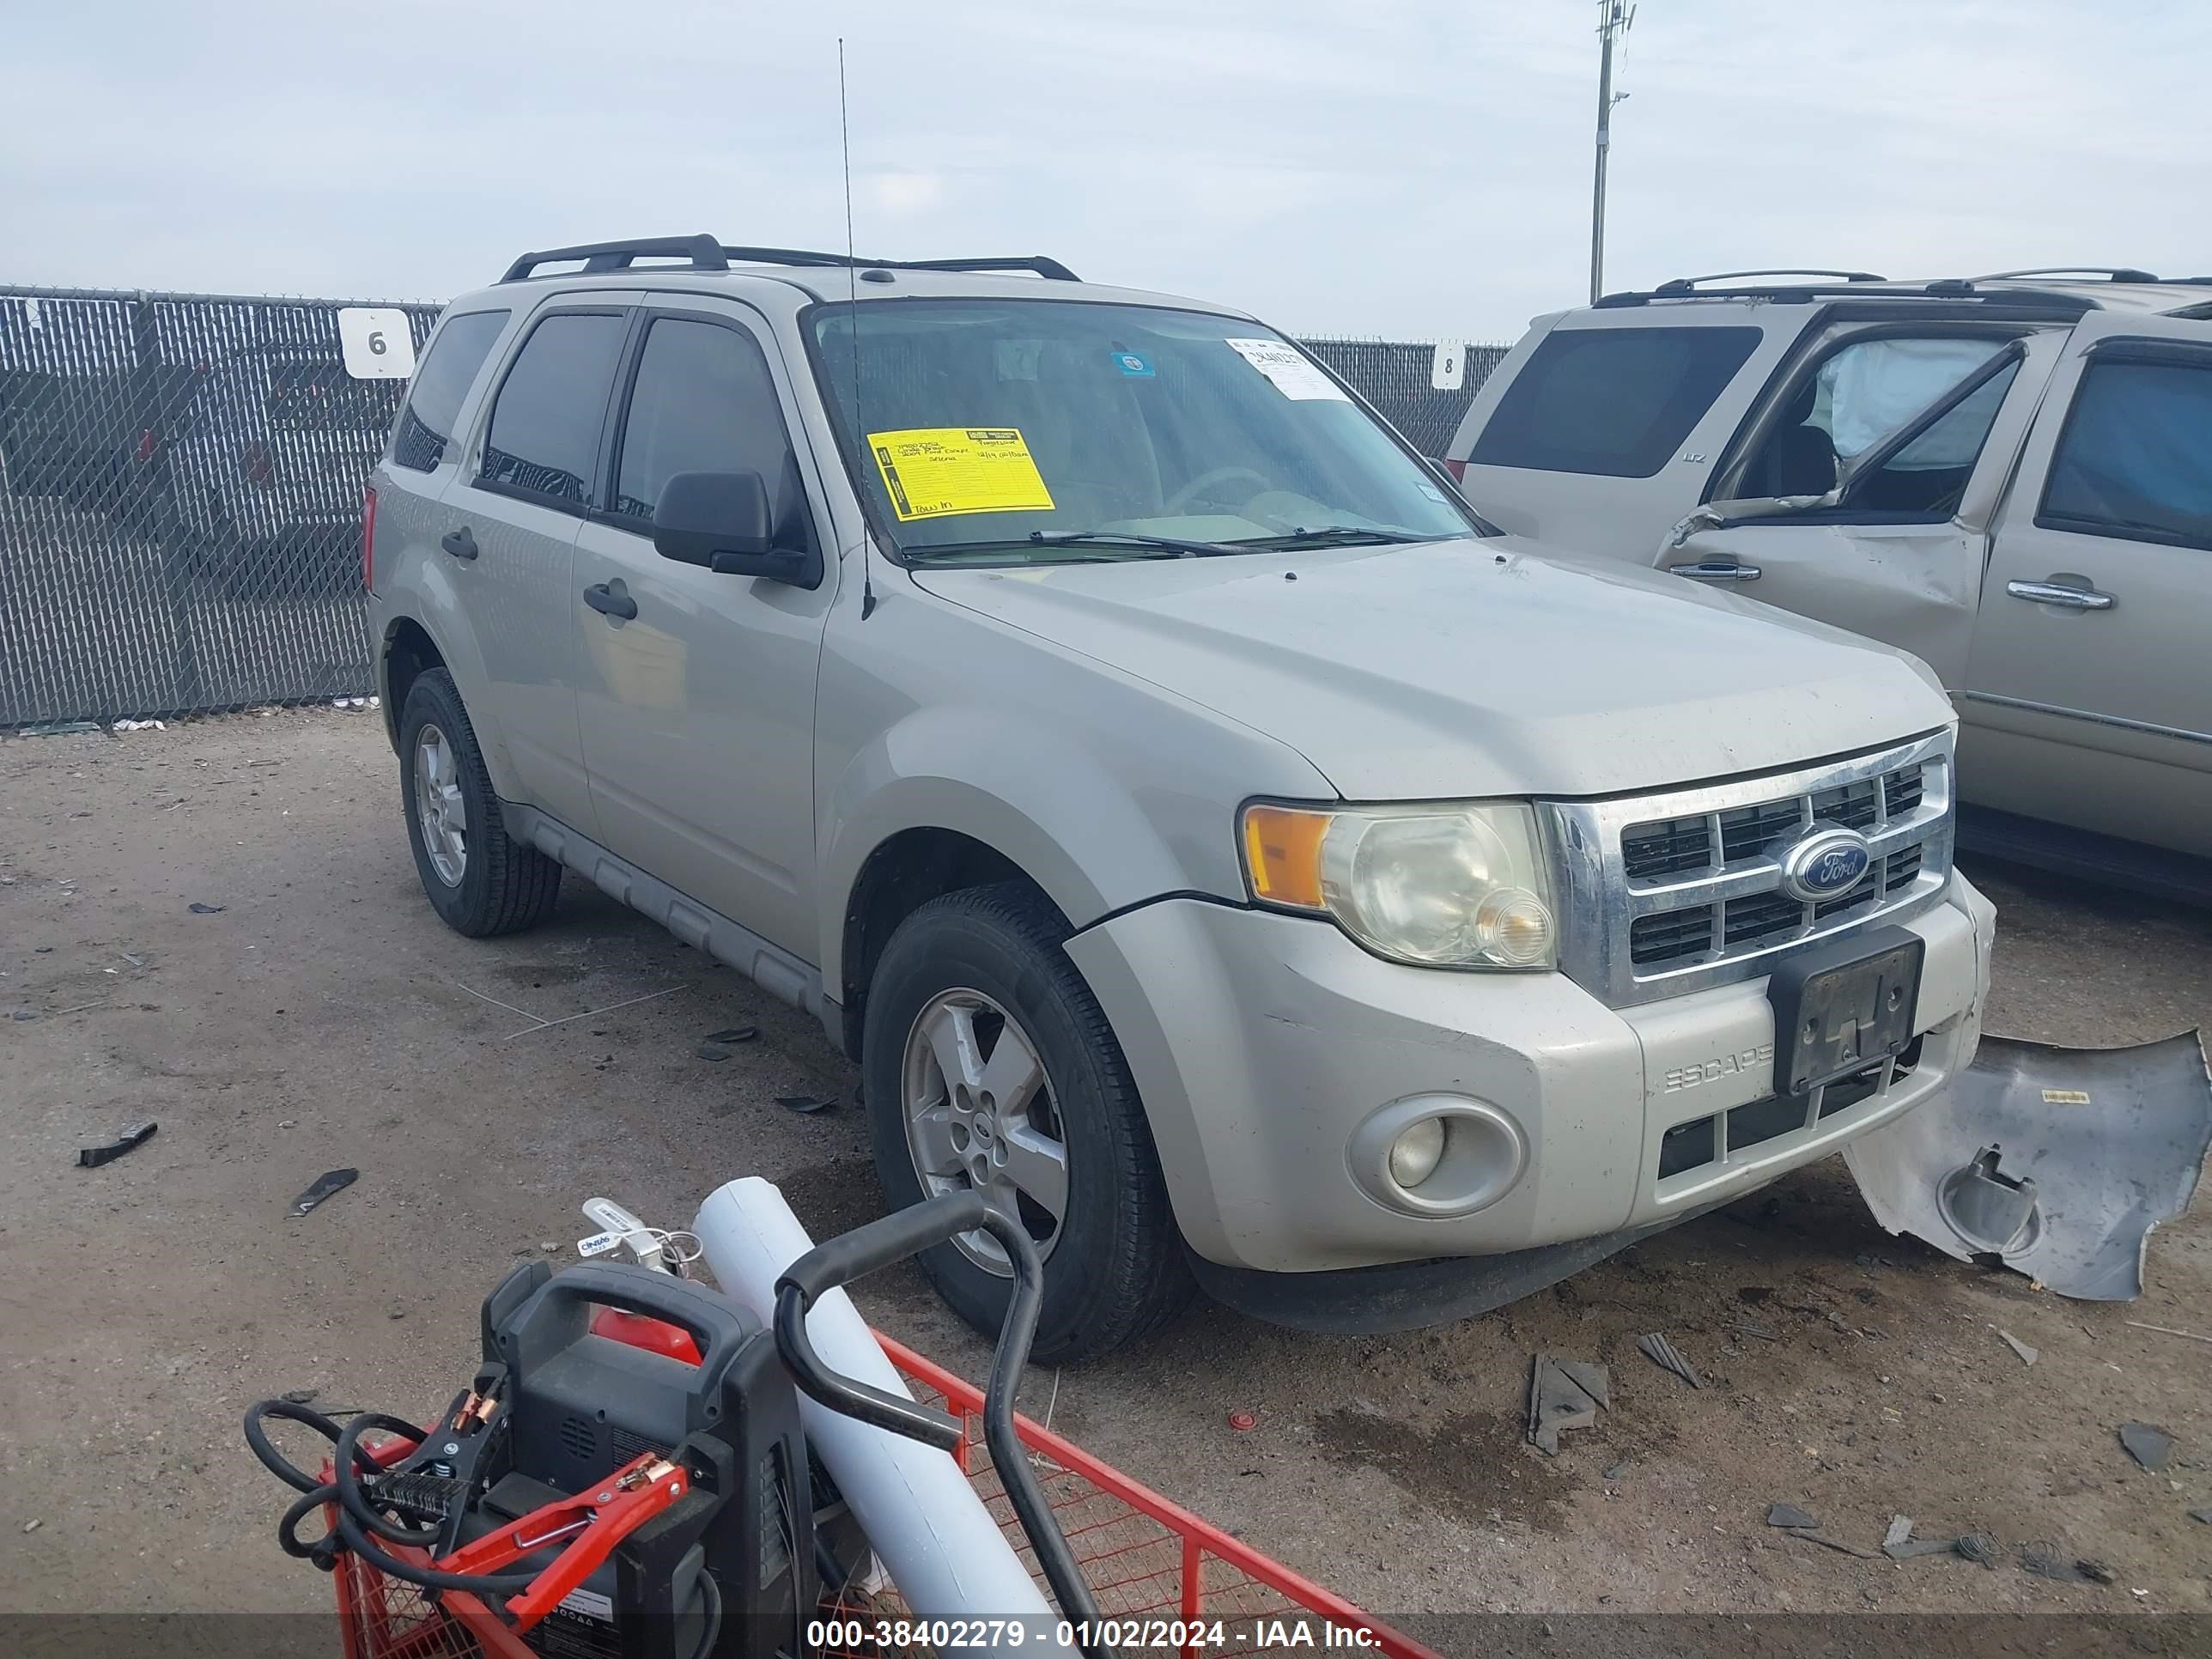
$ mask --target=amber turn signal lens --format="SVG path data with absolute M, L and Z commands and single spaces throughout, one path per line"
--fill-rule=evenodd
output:
M 1322 878 L 1322 844 L 1333 819 L 1330 813 L 1255 804 L 1245 808 L 1243 826 L 1246 868 L 1255 897 L 1263 902 L 1313 910 L 1324 909 Z

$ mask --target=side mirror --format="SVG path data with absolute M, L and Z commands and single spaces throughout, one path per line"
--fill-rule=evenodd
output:
M 675 473 L 664 483 L 653 519 L 654 548 L 665 557 L 707 568 L 718 574 L 763 577 L 797 586 L 811 586 L 819 583 L 822 565 L 817 553 L 773 546 L 772 511 L 765 483 L 757 472 L 749 471 Z
M 1692 534 L 1706 530 L 1724 529 L 1741 523 L 1831 508 L 1840 504 L 1841 485 L 1821 495 L 1727 500 L 1705 504 L 1677 522 L 1671 532 L 1662 550 L 1678 550 Z

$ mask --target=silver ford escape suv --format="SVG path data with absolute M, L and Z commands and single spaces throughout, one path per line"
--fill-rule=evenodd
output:
M 1047 1265 L 1041 1359 L 1103 1351 L 1156 1326 L 1197 1286 L 1262 1316 L 1318 1329 L 1400 1328 L 1490 1308 L 1910 1115 L 1955 1080 L 1976 1050 L 1994 915 L 1952 866 L 1954 714 L 1925 669 L 1893 650 L 1625 565 L 1553 561 L 1495 532 L 1326 368 L 1252 317 L 1186 300 L 1088 284 L 1048 258 L 896 261 L 725 246 L 702 235 L 532 253 L 443 313 L 371 488 L 364 514 L 370 613 L 416 866 L 440 915 L 472 937 L 524 929 L 548 916 L 566 868 L 812 1014 L 858 1063 L 886 1201 L 977 1188 L 1033 1236 Z M 1000 1247 L 977 1234 L 927 1258 L 935 1286 L 968 1319 L 994 1328 L 1011 1285 Z

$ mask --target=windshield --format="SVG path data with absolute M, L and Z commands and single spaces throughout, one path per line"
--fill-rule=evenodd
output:
M 812 318 L 811 336 L 833 420 L 864 456 L 857 480 L 908 558 L 939 562 L 1040 562 L 1254 551 L 1267 547 L 1459 538 L 1479 533 L 1476 523 L 1405 449 L 1294 345 L 1254 322 L 1158 307 L 1048 301 L 915 300 L 862 305 L 856 386 L 852 305 L 823 306 Z

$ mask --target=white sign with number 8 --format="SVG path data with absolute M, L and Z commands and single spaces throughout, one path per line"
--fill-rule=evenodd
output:
M 415 355 L 409 318 L 404 311 L 395 307 L 343 307 L 337 313 L 344 368 L 350 377 L 368 380 L 410 378 L 415 368 Z

